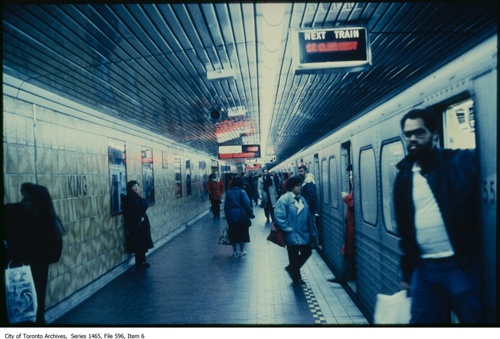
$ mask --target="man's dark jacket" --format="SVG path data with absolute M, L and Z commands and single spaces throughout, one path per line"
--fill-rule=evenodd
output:
M 467 264 L 478 255 L 479 243 L 478 180 L 477 164 L 474 150 L 461 150 L 439 149 L 435 148 L 431 153 L 427 161 L 423 163 L 421 173 L 427 180 L 439 207 L 452 246 L 456 256 L 463 264 Z M 415 211 L 412 194 L 413 176 L 412 168 L 414 162 L 411 156 L 407 156 L 396 165 L 400 171 L 396 178 L 394 192 L 394 201 L 398 231 L 401 237 L 400 246 L 403 253 L 401 260 L 401 267 L 403 274 L 403 281 L 409 283 L 420 252 L 416 239 L 416 235 L 414 219 Z

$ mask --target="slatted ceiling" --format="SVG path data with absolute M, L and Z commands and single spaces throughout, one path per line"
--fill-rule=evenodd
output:
M 53 88 L 102 108 L 112 108 L 110 113 L 216 156 L 217 147 L 217 127 L 207 117 L 208 109 L 215 105 L 226 109 L 245 104 L 250 118 L 258 130 L 249 138 L 260 144 L 260 117 L 271 112 L 259 112 L 262 87 L 258 80 L 262 43 L 257 37 L 261 4 L 246 3 L 186 4 L 70 5 L 24 6 L 4 7 L 3 64 Z M 497 8 L 494 3 L 397 3 L 290 3 L 284 18 L 289 28 L 316 28 L 349 25 L 366 25 L 370 33 L 373 67 L 365 72 L 349 74 L 320 74 L 295 76 L 291 69 L 291 31 L 284 32 L 284 43 L 280 50 L 283 56 L 278 64 L 276 78 L 276 100 L 270 120 L 269 144 L 282 160 L 387 96 L 394 95 L 476 43 L 496 32 Z M 237 70 L 237 79 L 211 82 L 206 79 L 206 71 L 221 66 Z M 241 138 L 237 138 L 224 144 L 241 143 Z

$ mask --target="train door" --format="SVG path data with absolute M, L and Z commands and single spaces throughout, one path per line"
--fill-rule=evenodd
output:
M 348 194 L 354 191 L 353 172 L 351 142 L 348 141 L 341 144 L 341 165 L 340 169 L 341 177 L 341 187 L 340 185 L 341 192 L 344 192 Z M 355 254 L 346 254 L 344 257 L 344 265 L 345 276 L 348 280 L 348 284 L 355 293 L 357 290 L 356 277 Z M 345 225 L 344 232 L 347 232 L 347 218 L 348 206 L 344 203 L 343 196 L 342 201 L 343 208 L 340 209 L 342 215 L 343 225 Z M 354 206 L 351 207 L 352 218 L 354 219 Z M 355 243 L 355 237 L 350 239 Z M 348 246 L 346 243 L 344 246 Z
M 492 146 L 492 140 L 496 140 L 496 128 L 496 121 L 481 121 L 480 133 L 476 134 L 475 104 L 472 98 L 452 104 L 444 108 L 442 116 L 443 127 L 441 144 L 442 148 L 459 149 L 476 149 L 476 141 L 480 146 L 478 153 L 480 161 L 482 198 L 480 211 L 481 215 L 481 234 L 482 294 L 483 313 L 486 321 L 491 322 L 496 316 L 496 262 L 495 258 L 496 248 L 496 216 L 492 207 L 496 210 L 496 196 L 495 191 L 496 181 L 484 173 L 492 172 L 496 173 L 496 156 L 487 150 Z M 487 112 L 489 107 L 482 107 L 483 112 Z M 479 118 L 488 119 L 484 113 Z M 488 102 L 483 100 L 479 102 Z

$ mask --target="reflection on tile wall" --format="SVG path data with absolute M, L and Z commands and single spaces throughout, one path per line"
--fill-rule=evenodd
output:
M 138 180 L 142 186 L 141 165 L 141 149 L 147 147 L 153 150 L 153 166 L 155 189 L 155 204 L 148 209 L 153 241 L 157 241 L 209 208 L 208 201 L 200 202 L 198 167 L 199 160 L 210 163 L 210 159 L 199 155 L 152 142 L 151 136 L 143 137 L 122 132 L 71 116 L 70 112 L 58 112 L 7 96 L 3 96 L 3 140 L 4 144 L 3 167 L 5 191 L 4 203 L 21 201 L 20 186 L 23 182 L 35 182 L 48 188 L 53 198 L 55 209 L 65 226 L 67 232 L 64 238 L 63 254 L 60 261 L 50 266 L 47 292 L 46 309 L 50 308 L 131 257 L 125 252 L 122 214 L 111 218 L 110 209 L 108 154 L 108 137 L 126 142 L 127 158 L 127 180 Z M 183 198 L 175 199 L 173 154 L 181 154 L 183 167 L 186 159 L 191 159 L 193 194 L 189 196 L 183 191 Z M 162 167 L 162 155 L 165 151 L 168 156 L 168 168 Z M 34 124 L 34 112 L 36 112 L 36 124 Z

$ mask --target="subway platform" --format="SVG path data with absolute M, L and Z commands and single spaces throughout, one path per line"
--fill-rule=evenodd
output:
M 255 326 L 283 325 L 290 326 L 368 325 L 368 322 L 341 285 L 328 282 L 334 276 L 316 250 L 300 271 L 306 285 L 294 285 L 284 269 L 288 264 L 287 250 L 266 241 L 270 226 L 266 225 L 263 208 L 253 207 L 256 217 L 250 230 L 250 242 L 245 247 L 246 256 L 234 257 L 232 246 L 218 245 L 218 238 L 227 224 L 224 219 L 214 220 L 211 213 L 205 215 L 165 244 L 150 251 L 147 258 L 151 268 L 136 269 L 134 265 L 70 311 L 48 325 L 105 326 L 148 326 L 152 325 L 175 326 L 207 325 L 224 326 L 234 325 Z

